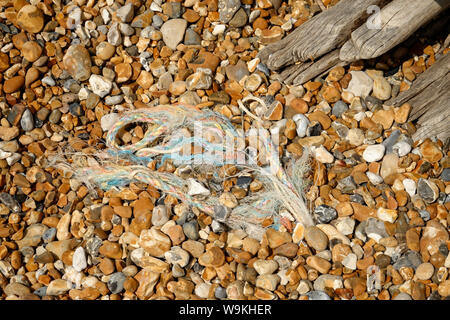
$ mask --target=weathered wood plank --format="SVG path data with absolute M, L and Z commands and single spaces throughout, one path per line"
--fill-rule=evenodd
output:
M 450 54 L 445 54 L 442 58 L 438 59 L 435 63 L 417 78 L 413 83 L 410 89 L 402 92 L 397 96 L 385 102 L 386 105 L 399 106 L 407 102 L 422 92 L 428 87 L 439 80 L 444 79 L 446 75 L 450 72 Z M 417 106 L 410 115 L 410 119 L 414 120 L 421 116 L 426 110 L 420 111 Z
M 341 0 L 334 6 L 307 21 L 283 39 L 264 48 L 258 55 L 263 63 L 273 70 L 279 69 L 285 66 L 291 65 L 297 62 L 305 62 L 309 60 L 314 60 L 340 47 L 349 37 L 350 33 L 362 24 L 368 17 L 367 9 L 372 5 L 376 5 L 382 7 L 391 0 Z
M 447 54 L 437 61 L 414 81 L 410 89 L 401 93 L 396 97 L 387 101 L 385 104 L 397 107 L 407 102 L 412 105 L 412 110 L 408 120 L 412 121 L 417 120 L 418 130 L 413 136 L 414 140 L 418 140 L 430 137 L 436 137 L 444 141 L 450 136 L 450 54 Z
M 335 50 L 326 55 L 315 62 L 307 62 L 293 65 L 287 68 L 280 73 L 278 80 L 286 83 L 295 85 L 302 84 L 326 72 L 332 68 L 338 65 L 346 65 L 346 62 L 342 62 L 339 58 L 339 50 Z
M 381 29 L 369 29 L 368 24 L 363 24 L 357 29 L 351 33 L 351 37 L 342 47 L 340 53 L 340 59 L 349 62 L 358 60 L 375 58 L 385 53 L 408 38 L 422 26 L 450 6 L 450 0 L 395 0 L 383 7 L 379 15 L 381 22 Z

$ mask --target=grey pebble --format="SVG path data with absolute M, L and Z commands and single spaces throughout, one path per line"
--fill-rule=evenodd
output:
M 447 182 L 450 181 L 450 168 L 445 168 L 441 174 L 440 177 L 443 181 Z
M 223 299 L 227 298 L 227 294 L 226 289 L 220 286 L 218 286 L 215 290 L 215 297 L 218 299 Z
M 156 28 L 160 28 L 163 24 L 164 22 L 162 18 L 158 15 L 154 15 L 152 19 L 152 26 L 154 26 Z
M 340 100 L 333 105 L 332 110 L 332 114 L 339 118 L 343 115 L 342 114 L 348 110 L 348 105 L 344 102 Z
M 334 219 L 337 218 L 337 213 L 335 209 L 327 205 L 320 205 L 315 208 L 314 212 L 315 216 L 319 222 L 320 223 L 328 223 Z
M 108 105 L 115 105 L 120 104 L 123 100 L 123 96 L 121 95 L 118 95 L 114 96 L 107 96 L 105 99 L 105 104 Z
M 16 213 L 20 212 L 21 210 L 21 208 L 19 204 L 9 193 L 3 192 L 1 193 L 0 194 L 0 201 L 11 210 Z
M 111 292 L 111 293 L 115 294 L 119 293 L 124 289 L 123 285 L 126 279 L 126 276 L 121 272 L 118 272 L 111 274 L 109 279 L 107 283 L 108 288 Z
M 34 122 L 33 115 L 29 109 L 26 109 L 23 114 L 20 122 L 22 129 L 27 132 L 33 130 L 34 128 Z
M 50 228 L 46 230 L 42 236 L 42 240 L 46 243 L 52 242 L 55 238 L 57 230 L 55 229 L 57 228 Z
M 44 84 L 46 84 L 50 86 L 55 86 L 56 84 L 55 80 L 50 76 L 47 76 L 43 78 L 42 77 L 41 82 Z
M 197 221 L 191 221 L 184 224 L 183 225 L 183 231 L 187 238 L 193 240 L 198 240 L 199 238 L 198 225 Z
M 60 110 L 56 109 L 54 109 L 51 113 L 49 117 L 49 121 L 54 124 L 56 124 L 60 121 L 62 114 Z
M 309 300 L 331 300 L 331 299 L 328 294 L 327 294 L 323 291 L 311 291 L 307 293 L 306 292 L 306 296 L 308 296 Z
M 403 267 L 410 267 L 416 270 L 418 266 L 422 263 L 422 259 L 420 253 L 410 250 L 406 252 L 393 264 L 393 267 L 397 270 L 398 270 Z
M 46 293 L 47 291 L 47 286 L 42 286 L 44 287 L 41 287 L 33 292 L 33 294 L 34 294 L 38 296 L 43 297 L 47 295 Z

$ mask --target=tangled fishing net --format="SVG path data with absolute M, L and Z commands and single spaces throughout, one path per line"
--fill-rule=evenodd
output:
M 288 210 L 295 219 L 307 226 L 314 224 L 303 197 L 303 177 L 307 168 L 307 154 L 296 161 L 292 160 L 285 168 L 281 164 L 277 146 L 273 142 L 268 131 L 261 128 L 252 128 L 245 133 L 241 130 L 236 129 L 226 117 L 213 111 L 185 105 L 161 105 L 156 107 L 125 112 L 106 134 L 106 149 L 92 154 L 75 153 L 71 155 L 72 160 L 59 156 L 54 157 L 50 166 L 72 172 L 74 178 L 84 182 L 91 191 L 98 187 L 106 191 L 114 188 L 119 190 L 133 182 L 141 182 L 151 185 L 167 195 L 171 195 L 180 201 L 198 209 L 234 229 L 241 228 L 254 238 L 261 239 L 266 227 L 262 223 L 271 217 L 273 223 L 271 227 L 278 229 L 283 221 L 280 215 L 280 210 Z M 231 210 L 220 204 L 218 195 L 203 196 L 189 193 L 189 185 L 193 179 L 184 179 L 178 174 L 149 169 L 149 165 L 156 160 L 159 167 L 169 160 L 177 167 L 200 172 L 213 169 L 212 181 L 221 183 L 224 178 L 219 176 L 218 171 L 222 165 L 235 165 L 244 172 L 249 173 L 264 184 L 264 191 L 252 194 L 241 200 L 239 205 Z M 126 127 L 136 123 L 145 124 L 147 129 L 142 139 L 130 145 L 119 145 L 118 137 Z M 239 100 L 239 107 L 257 122 L 261 120 L 254 115 Z M 263 157 L 265 165 L 260 165 Z

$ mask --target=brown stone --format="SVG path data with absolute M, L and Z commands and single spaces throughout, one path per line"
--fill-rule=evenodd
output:
M 253 27 L 255 30 L 259 28 L 259 29 L 263 30 L 268 28 L 268 23 L 264 18 L 260 17 L 258 17 L 253 23 Z
M 349 216 L 353 214 L 353 208 L 350 202 L 339 202 L 336 206 L 335 208 L 337 212 L 339 217 L 342 217 Z
M 316 256 L 309 256 L 306 260 L 307 265 L 313 268 L 323 274 L 327 274 L 331 267 L 331 263 L 324 259 Z
M 209 52 L 202 52 L 197 55 L 197 56 L 193 61 L 188 63 L 188 67 L 192 69 L 195 73 L 197 69 L 198 68 L 207 68 L 211 70 L 213 72 L 215 71 L 220 61 L 219 57 Z
M 171 246 L 171 241 L 169 237 L 159 230 L 153 227 L 149 230 L 143 230 L 140 235 L 139 241 L 139 245 L 147 252 L 152 256 L 161 258 L 164 257 L 164 253 L 170 250 Z
M 2 72 L 8 69 L 10 65 L 9 62 L 9 57 L 6 53 L 0 52 L 0 72 Z
M 139 286 L 139 282 L 135 279 L 131 277 L 130 277 L 126 279 L 124 283 L 124 288 L 127 292 L 131 292 L 133 293 L 137 290 Z
M 98 289 L 96 288 L 87 287 L 80 291 L 80 298 L 84 300 L 95 300 L 101 295 Z
M 182 248 L 190 253 L 193 257 L 198 258 L 203 254 L 205 250 L 205 246 L 201 242 L 192 240 L 189 239 L 189 240 L 183 242 L 182 244 Z
M 15 92 L 24 86 L 25 82 L 25 77 L 23 76 L 16 76 L 9 79 L 4 82 L 3 91 L 6 93 L 11 93 Z
M 198 13 L 191 9 L 186 9 L 185 13 L 183 14 L 183 18 L 190 23 L 194 23 L 200 19 L 200 15 Z
M 246 251 L 239 249 L 228 247 L 227 246 L 226 250 L 229 256 L 233 258 L 237 263 L 248 264 L 251 258 L 252 258 L 251 254 Z
M 120 63 L 115 66 L 115 71 L 117 76 L 116 79 L 117 83 L 120 83 L 128 81 L 131 78 L 132 74 L 132 68 L 130 64 L 126 63 Z
M 28 41 L 23 44 L 22 51 L 22 53 L 24 57 L 27 61 L 32 62 L 36 61 L 41 55 L 43 50 L 42 48 L 37 42 L 33 41 Z
M 294 243 L 286 243 L 274 249 L 273 253 L 276 255 L 284 256 L 289 258 L 293 258 L 297 255 L 298 247 L 299 246 Z
M 269 109 L 265 115 L 265 118 L 268 120 L 274 121 L 281 120 L 283 116 L 283 106 L 279 101 L 275 101 L 274 103 Z
M 310 121 L 318 121 L 321 125 L 323 129 L 327 130 L 331 125 L 331 119 L 323 112 L 319 110 L 317 110 L 312 113 L 308 115 L 307 115 Z
M 409 229 L 406 233 L 406 242 L 409 249 L 417 252 L 420 250 L 419 239 L 419 235 L 415 229 Z
M 144 89 L 149 89 L 153 83 L 154 81 L 153 77 L 151 73 L 144 70 L 142 70 L 138 77 L 136 81 L 136 83 Z
M 176 226 L 171 226 L 167 231 L 167 233 L 171 240 L 173 245 L 178 245 L 182 243 L 185 239 L 185 234 L 184 234 L 182 226 L 178 225 L 174 225 Z
M 300 98 L 295 98 L 290 102 L 289 107 L 292 108 L 295 113 L 300 113 L 304 114 L 307 113 L 309 108 L 307 102 Z
M 8 127 L 10 128 L 5 127 L 1 126 L 3 127 L 0 127 L 0 139 L 2 139 L 4 141 L 9 141 L 15 138 L 19 135 L 20 131 L 18 127 Z
M 410 104 L 408 103 L 406 103 L 401 106 L 397 108 L 394 109 L 394 121 L 400 124 L 406 123 L 407 121 L 412 108 Z
M 431 163 L 434 163 L 439 161 L 442 159 L 443 155 L 438 145 L 430 140 L 431 139 L 426 139 L 420 146 L 420 151 L 423 157 L 423 159 Z
M 113 259 L 121 259 L 122 255 L 122 249 L 120 244 L 111 242 L 109 241 L 104 241 L 102 245 L 99 249 L 99 253 L 105 256 L 106 257 Z
M 204 253 L 200 256 L 198 260 L 199 264 L 208 267 L 218 267 L 222 265 L 225 261 L 225 256 L 223 252 L 220 248 L 216 246 L 213 246 L 210 248 Z
M 277 231 L 271 228 L 270 228 L 266 230 L 265 236 L 267 239 L 270 248 L 274 249 L 286 243 L 288 243 L 292 242 L 292 240 L 291 235 L 287 232 L 285 232 Z
M 153 294 L 153 291 L 160 277 L 160 273 L 156 273 L 144 268 L 139 272 L 136 274 L 134 278 L 138 281 L 139 285 L 135 293 L 139 299 L 145 299 L 149 297 Z
M 106 275 L 112 274 L 115 270 L 115 266 L 113 261 L 111 259 L 107 258 L 103 258 L 100 262 L 98 266 L 100 270 L 101 271 Z
M 342 79 L 344 77 L 345 73 L 345 69 L 341 66 L 337 66 L 330 70 L 330 71 L 327 77 L 327 80 L 332 81 L 338 81 Z
M 327 86 L 322 89 L 322 95 L 325 100 L 329 103 L 334 103 L 341 99 L 341 95 L 339 91 L 339 90 L 332 86 Z
M 25 85 L 27 88 L 34 82 L 39 78 L 40 74 L 39 70 L 33 67 L 32 67 L 28 69 L 25 78 Z
M 44 18 L 43 13 L 40 9 L 33 5 L 26 5 L 20 9 L 17 15 L 17 23 L 20 28 L 30 33 L 37 33 L 41 31 L 44 25 Z
M 113 211 L 114 209 L 114 213 L 115 213 L 121 217 L 126 218 L 131 218 L 132 214 L 132 208 L 128 206 L 114 206 Z
M 382 125 L 384 130 L 385 130 L 389 129 L 392 125 L 394 120 L 395 115 L 393 110 L 391 109 L 387 110 L 382 109 L 375 111 L 371 119 L 374 122 Z
M 351 206 L 353 207 L 354 217 L 357 220 L 361 222 L 366 220 L 371 217 L 376 218 L 376 210 L 360 204 L 355 202 L 351 202 Z
M 91 72 L 91 60 L 90 55 L 88 51 L 83 45 L 77 44 L 69 47 L 64 56 L 63 60 L 64 68 L 75 80 L 82 81 L 89 79 Z

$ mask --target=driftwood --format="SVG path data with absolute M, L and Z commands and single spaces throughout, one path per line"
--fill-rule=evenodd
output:
M 350 38 L 342 47 L 340 51 L 340 59 L 344 61 L 352 61 L 375 58 L 385 53 L 405 40 L 422 26 L 428 22 L 434 17 L 447 8 L 450 4 L 450 0 L 395 0 L 387 5 L 380 11 L 381 29 L 369 29 L 366 23 L 362 25 L 352 33 Z
M 418 29 L 450 6 L 450 0 L 396 0 L 392 1 L 372 0 L 341 0 L 338 4 L 314 17 L 300 26 L 285 38 L 273 44 L 269 45 L 260 52 L 259 57 L 271 70 L 278 70 L 284 68 L 277 76 L 278 80 L 291 84 L 301 84 L 313 78 L 326 72 L 334 66 L 347 64 L 357 60 L 375 58 L 385 53 L 406 39 Z M 379 22 L 379 28 L 369 28 L 366 22 L 369 16 L 368 10 L 372 6 L 378 6 L 381 10 L 378 15 L 372 17 L 372 24 Z
M 412 107 L 411 113 L 408 120 L 412 121 L 417 120 L 418 129 L 412 138 L 418 140 L 430 137 L 436 137 L 444 141 L 450 137 L 450 54 L 446 54 L 437 61 L 414 81 L 410 89 L 400 93 L 397 97 L 388 100 L 385 104 L 397 107 L 405 103 L 409 103 Z
M 303 62 L 316 59 L 339 47 L 344 44 L 351 32 L 360 25 L 368 17 L 367 8 L 372 5 L 381 6 L 387 2 L 386 0 L 341 0 L 336 5 L 314 17 L 298 27 L 286 37 L 275 43 L 269 45 L 258 54 L 260 58 L 270 69 L 275 70 L 299 62 Z

